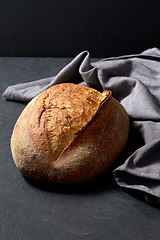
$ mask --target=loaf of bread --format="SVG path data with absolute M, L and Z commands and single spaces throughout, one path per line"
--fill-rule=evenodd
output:
M 105 172 L 117 158 L 123 149 L 127 141 L 129 130 L 129 118 L 124 108 L 112 95 L 111 91 L 105 91 L 101 93 L 91 88 L 70 83 L 62 83 L 54 86 L 48 89 L 30 101 L 21 114 L 14 127 L 11 139 L 11 148 L 14 161 L 17 167 L 24 176 L 43 181 L 67 183 L 78 183 L 90 181 L 99 175 Z

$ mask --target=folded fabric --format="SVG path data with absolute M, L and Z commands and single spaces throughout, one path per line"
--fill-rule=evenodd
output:
M 151 48 L 139 54 L 108 58 L 92 63 L 91 64 L 89 52 L 85 51 L 81 53 L 77 56 L 65 67 L 56 76 L 31 82 L 9 86 L 4 93 L 3 96 L 7 99 L 18 101 L 29 101 L 34 97 L 53 85 L 66 82 L 72 82 L 78 84 L 82 84 L 96 89 L 100 91 L 104 89 L 111 90 L 114 97 L 118 99 L 125 108 L 131 120 L 131 135 L 134 134 L 134 138 L 130 137 L 128 144 L 129 148 L 132 149 L 130 153 L 122 163 L 113 170 L 113 175 L 118 185 L 123 188 L 132 190 L 141 193 L 149 204 L 160 204 L 160 86 L 160 50 L 157 48 Z M 135 147 L 131 148 L 133 144 Z

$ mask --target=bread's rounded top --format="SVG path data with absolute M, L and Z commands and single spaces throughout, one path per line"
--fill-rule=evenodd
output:
M 53 162 L 55 162 L 65 147 L 68 146 L 75 136 L 89 121 L 98 110 L 103 100 L 109 95 L 109 91 L 104 91 L 102 94 L 94 89 L 83 86 L 70 83 L 64 83 L 53 86 L 38 96 L 36 100 L 29 119 L 29 125 L 32 137 L 37 144 L 38 148 L 45 152 Z

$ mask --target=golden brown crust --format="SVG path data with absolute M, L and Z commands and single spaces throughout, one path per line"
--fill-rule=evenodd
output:
M 41 150 L 47 153 L 50 160 L 54 162 L 58 158 L 60 154 L 63 150 L 70 142 L 74 137 L 77 132 L 87 123 L 99 108 L 100 104 L 103 100 L 109 93 L 107 90 L 104 94 L 100 94 L 98 91 L 82 86 L 69 83 L 65 84 L 60 84 L 50 88 L 41 94 L 37 99 L 33 107 L 32 113 L 30 114 L 29 123 L 30 132 L 32 133 L 32 137 L 37 146 L 39 146 Z
M 78 85 L 70 84 L 59 84 L 49 89 L 33 100 L 29 103 L 20 116 L 14 128 L 11 140 L 11 147 L 14 160 L 16 165 L 23 175 L 32 178 L 45 181 L 74 183 L 91 181 L 92 179 L 106 171 L 116 159 L 124 147 L 128 138 L 129 126 L 129 119 L 126 112 L 120 103 L 114 99 L 109 91 L 105 91 L 101 94 L 95 90 Z M 57 149 L 54 148 L 57 143 Z

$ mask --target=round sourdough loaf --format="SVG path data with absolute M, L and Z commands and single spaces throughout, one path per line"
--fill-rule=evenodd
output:
M 48 89 L 30 101 L 21 114 L 14 127 L 11 139 L 11 148 L 14 161 L 17 167 L 24 176 L 43 181 L 67 183 L 77 183 L 90 181 L 100 174 L 104 173 L 117 158 L 123 149 L 128 139 L 129 127 L 129 118 L 124 108 L 112 95 L 111 91 L 105 91 L 101 93 L 91 88 L 70 83 L 62 83 L 54 86 Z

